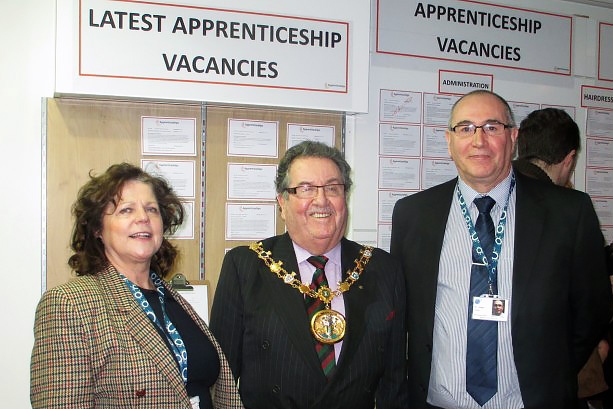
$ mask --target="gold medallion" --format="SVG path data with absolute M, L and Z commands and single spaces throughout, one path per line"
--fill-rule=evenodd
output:
M 340 313 L 331 309 L 325 309 L 318 312 L 311 318 L 311 331 L 314 336 L 319 342 L 327 344 L 333 344 L 342 340 L 345 334 L 346 326 L 345 317 Z
M 263 249 L 261 242 L 255 242 L 250 244 L 249 248 L 254 251 L 270 270 L 273 273 L 286 284 L 296 289 L 306 296 L 319 300 L 325 305 L 325 309 L 314 314 L 310 324 L 312 333 L 319 342 L 327 344 L 332 344 L 341 341 L 345 335 L 346 325 L 345 317 L 340 313 L 334 310 L 330 309 L 330 304 L 336 296 L 341 296 L 344 292 L 348 291 L 351 287 L 360 277 L 373 254 L 373 247 L 368 246 L 364 246 L 359 251 L 360 257 L 354 260 L 355 266 L 353 270 L 346 272 L 347 276 L 344 281 L 338 283 L 338 289 L 333 291 L 327 286 L 322 286 L 316 291 L 307 284 L 300 282 L 300 276 L 293 272 L 287 272 L 283 266 L 283 261 L 276 261 L 272 259 L 271 252 Z

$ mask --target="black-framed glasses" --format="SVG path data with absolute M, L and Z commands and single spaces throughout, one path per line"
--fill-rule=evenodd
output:
M 503 134 L 506 129 L 513 128 L 514 126 L 509 124 L 505 124 L 498 121 L 488 121 L 482 125 L 478 126 L 472 123 L 462 123 L 450 128 L 454 133 L 461 137 L 472 137 L 476 132 L 480 127 L 487 136 L 499 136 Z
M 294 187 L 286 188 L 283 190 L 291 194 L 295 194 L 297 197 L 305 199 L 312 198 L 316 197 L 319 189 L 322 188 L 326 196 L 331 197 L 338 197 L 343 195 L 345 191 L 345 184 L 339 183 L 333 183 L 335 184 L 319 185 L 313 185 L 305 184 Z

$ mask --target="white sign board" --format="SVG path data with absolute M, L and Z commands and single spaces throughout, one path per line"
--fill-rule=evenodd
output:
M 419 57 L 488 65 L 564 75 L 571 75 L 572 17 L 512 7 L 465 0 L 438 0 L 436 4 L 411 0 L 378 0 L 376 36 L 376 51 L 380 53 L 413 57 Z
M 462 95 L 475 90 L 482 90 L 493 91 L 493 75 L 489 74 L 483 74 L 445 70 L 439 70 L 439 93 L 445 93 L 458 94 Z
M 320 7 L 314 14 L 297 15 L 215 7 L 216 1 L 207 2 L 206 6 L 190 4 L 179 4 L 172 0 L 164 2 L 121 0 L 58 0 L 57 26 L 58 50 L 56 81 L 56 92 L 62 94 L 112 95 L 270 105 L 296 106 L 360 112 L 367 109 L 367 87 L 361 85 L 353 75 L 368 78 L 368 40 L 366 46 L 352 43 L 363 36 L 356 33 L 356 24 L 367 31 L 368 23 L 368 7 L 360 6 L 355 14 L 340 18 L 333 13 L 321 16 L 325 11 Z M 356 107 L 354 93 L 364 93 Z M 248 7 L 264 7 L 259 3 L 243 2 Z M 356 57 L 363 62 L 355 72 Z M 269 8 L 276 10 L 288 8 L 284 6 Z M 306 7 L 297 7 L 298 13 Z
M 596 108 L 613 109 L 613 88 L 608 88 L 591 86 L 583 85 L 581 88 L 581 107 L 587 107 Z
M 598 66 L 598 77 L 600 80 L 613 81 L 613 24 L 601 22 L 599 25 L 599 43 Z

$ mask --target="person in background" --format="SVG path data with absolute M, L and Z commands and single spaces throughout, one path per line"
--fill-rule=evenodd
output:
M 321 143 L 306 141 L 290 148 L 279 163 L 276 179 L 277 199 L 288 233 L 229 250 L 224 259 L 211 313 L 211 327 L 226 354 L 235 377 L 239 379 L 240 393 L 246 409 L 316 409 L 373 409 L 376 401 L 376 409 L 407 408 L 405 300 L 404 279 L 399 263 L 382 250 L 362 245 L 344 238 L 348 216 L 347 207 L 348 192 L 351 186 L 350 167 L 338 150 Z
M 164 179 L 151 176 L 136 166 L 123 163 L 110 166 L 102 175 L 94 176 L 81 188 L 72 209 L 74 219 L 71 246 L 74 253 L 67 262 L 78 277 L 72 281 L 49 290 L 41 298 L 36 313 L 34 331 L 35 338 L 31 362 L 31 402 L 33 408 L 95 408 L 122 409 L 128 408 L 235 409 L 243 408 L 231 371 L 220 347 L 203 321 L 182 297 L 162 280 L 172 271 L 178 252 L 165 236 L 181 225 L 184 213 L 181 203 Z
M 546 108 L 533 111 L 521 122 L 518 134 L 517 144 L 518 158 L 512 162 L 515 170 L 528 176 L 560 186 L 568 186 L 575 168 L 577 157 L 580 150 L 580 134 L 578 126 L 572 118 L 563 110 L 555 108 Z
M 452 107 L 446 138 L 450 155 L 458 171 L 458 178 L 399 200 L 395 206 L 392 219 L 391 254 L 401 259 L 407 279 L 408 375 L 412 408 L 486 408 L 490 409 L 575 408 L 577 401 L 577 374 L 591 353 L 610 317 L 611 291 L 607 279 L 602 249 L 603 237 L 589 196 L 581 192 L 542 183 L 513 171 L 512 162 L 518 132 L 509 104 L 496 93 L 478 90 L 464 95 Z M 492 319 L 490 308 L 485 315 L 483 307 L 491 297 L 505 300 L 506 320 Z
M 574 171 L 580 147 L 580 131 L 578 126 L 568 113 L 563 110 L 555 108 L 547 108 L 533 111 L 521 122 L 518 134 L 518 158 L 512 162 L 515 170 L 533 178 L 565 187 L 573 187 L 571 177 Z M 588 398 L 606 391 L 608 386 L 605 380 L 602 364 L 608 356 L 609 346 L 607 339 L 602 339 L 594 350 L 578 375 L 578 395 L 584 407 L 587 407 Z

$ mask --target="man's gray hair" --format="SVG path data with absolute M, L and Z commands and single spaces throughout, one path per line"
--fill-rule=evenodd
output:
M 277 194 L 283 194 L 286 198 L 288 193 L 284 190 L 289 187 L 289 169 L 292 163 L 295 159 L 312 157 L 319 158 L 326 158 L 332 160 L 337 166 L 341 174 L 344 185 L 345 192 L 349 191 L 352 185 L 352 181 L 350 176 L 351 168 L 339 150 L 335 148 L 319 142 L 309 141 L 303 141 L 287 150 L 285 154 L 278 165 L 275 183 Z

